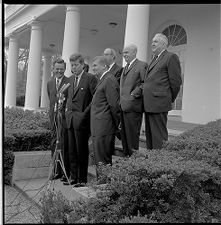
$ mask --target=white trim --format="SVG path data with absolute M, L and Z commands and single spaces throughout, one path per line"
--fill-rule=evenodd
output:
M 21 13 L 23 13 L 23 10 L 29 7 L 31 5 L 28 5 L 24 4 L 24 5 L 17 9 L 13 12 L 9 12 L 12 13 L 8 16 L 6 15 L 5 23 L 9 22 L 9 20 L 10 20 Z

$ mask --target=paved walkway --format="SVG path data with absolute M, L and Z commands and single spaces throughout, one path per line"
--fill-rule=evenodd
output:
M 40 207 L 40 199 L 42 195 L 45 191 L 49 190 L 57 192 L 61 191 L 61 192 L 65 197 L 71 201 L 80 198 L 84 198 L 93 197 L 96 193 L 91 189 L 87 187 L 73 188 L 73 186 L 68 186 L 70 185 L 65 186 L 60 180 L 56 180 L 49 183 L 47 177 L 39 179 L 21 180 L 15 182 L 16 187 L 22 192 L 29 197 L 32 201 L 33 207 L 35 206 L 36 208 L 36 202 Z M 173 118 L 173 120 L 169 119 L 171 118 L 169 115 L 168 126 L 169 136 L 176 136 L 182 133 L 187 130 L 191 129 L 197 126 L 199 124 L 185 123 L 184 123 L 180 121 Z M 96 179 L 95 176 L 95 167 L 90 165 L 89 170 L 88 177 L 88 181 L 91 182 Z M 143 143 L 140 147 L 140 151 L 145 151 L 145 145 L 143 141 Z M 144 141 L 145 137 L 141 131 L 141 139 Z M 121 148 L 119 140 L 117 144 L 119 148 L 120 146 Z M 9 190 L 9 192 L 4 195 L 9 196 L 10 192 Z M 7 198 L 5 204 L 7 205 Z M 22 202 L 26 200 L 20 200 Z M 9 214 L 9 212 L 6 216 L 6 218 Z M 19 201 L 19 198 L 16 200 Z M 31 204 L 30 202 L 29 200 L 29 204 Z M 22 213 L 20 216 L 22 217 Z M 31 219 L 35 220 L 34 218 Z

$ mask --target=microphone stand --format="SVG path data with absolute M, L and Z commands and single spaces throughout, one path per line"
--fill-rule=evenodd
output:
M 56 132 L 56 143 L 55 150 L 52 157 L 49 175 L 48 180 L 49 180 L 49 184 L 47 189 L 49 189 L 51 185 L 53 178 L 56 174 L 57 173 L 57 169 L 58 163 L 59 163 L 67 180 L 69 183 L 69 185 L 71 185 L 64 166 L 64 163 L 61 151 L 61 147 L 59 146 L 60 140 L 60 135 L 59 133 L 61 124 L 60 123 L 62 119 L 62 114 L 61 109 L 62 111 L 64 101 L 64 97 L 62 93 L 59 93 L 57 94 L 58 100 L 55 104 L 54 111 L 54 120 Z M 57 121 L 56 119 L 57 117 Z M 53 189 L 54 191 L 54 188 Z

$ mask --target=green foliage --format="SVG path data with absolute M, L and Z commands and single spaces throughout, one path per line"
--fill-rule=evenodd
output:
M 191 131 L 186 132 L 182 135 L 166 143 L 163 149 L 148 150 L 144 153 L 136 152 L 131 157 L 121 158 L 112 165 L 101 165 L 99 170 L 102 174 L 100 180 L 106 180 L 106 185 L 96 186 L 97 192 L 96 198 L 91 198 L 86 201 L 81 200 L 73 201 L 70 206 L 71 210 L 68 216 L 68 223 L 148 223 L 152 222 L 159 223 L 200 223 L 221 222 L 221 179 L 220 156 L 220 136 L 221 130 L 219 121 L 203 126 L 199 126 L 199 129 L 195 128 Z

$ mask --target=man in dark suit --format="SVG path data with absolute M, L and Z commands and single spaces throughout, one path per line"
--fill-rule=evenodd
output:
M 145 116 L 145 123 L 146 143 L 147 149 L 160 149 L 164 141 L 168 140 L 167 119 L 168 111 L 172 109 L 172 104 L 175 100 L 180 89 L 180 86 L 182 82 L 181 75 L 181 69 L 179 59 L 177 55 L 173 53 L 167 51 L 168 40 L 166 36 L 162 34 L 158 33 L 154 37 L 152 41 L 152 51 L 154 54 L 154 58 L 149 65 L 148 71 L 145 78 L 143 86 L 143 97 Z
M 92 70 L 96 77 L 97 75 L 98 82 L 91 104 L 91 132 L 93 148 L 95 153 L 95 161 L 98 170 L 99 163 L 100 162 L 104 164 L 112 164 L 112 156 L 114 152 L 115 146 L 114 147 L 115 134 L 118 128 L 120 120 L 119 94 L 119 85 L 116 79 L 113 74 L 108 71 L 108 62 L 104 56 L 98 56 L 93 59 L 92 66 Z M 99 179 L 99 175 L 97 169 L 97 179 Z
M 103 54 L 106 58 L 108 62 L 109 68 L 109 72 L 110 72 L 116 77 L 118 82 L 120 83 L 120 78 L 123 68 L 121 66 L 117 65 L 115 61 L 116 61 L 116 53 L 114 49 L 108 48 L 106 49 L 105 49 Z
M 69 78 L 70 86 L 68 90 L 67 96 L 66 113 L 65 111 L 67 125 L 68 129 L 69 151 L 70 169 L 70 184 L 76 187 L 80 187 L 84 186 L 87 182 L 88 165 L 89 149 L 88 142 L 90 134 L 90 107 L 92 98 L 97 82 L 95 76 L 84 71 L 83 68 L 84 64 L 84 60 L 81 54 L 76 53 L 70 56 L 69 61 L 70 59 L 71 69 L 73 75 Z M 65 185 L 69 185 L 69 182 L 64 182 Z
M 136 58 L 137 50 L 137 46 L 133 44 L 125 46 L 123 52 L 123 56 L 127 64 L 124 68 L 121 75 L 120 84 L 120 103 L 122 111 L 121 128 L 122 143 L 125 155 L 131 155 L 134 151 L 139 149 L 139 140 L 140 132 L 142 121 L 143 108 L 142 101 L 142 85 L 147 68 L 147 63 L 139 60 Z
M 69 164 L 67 152 L 68 150 L 68 142 L 67 127 L 65 117 L 65 100 L 60 111 L 62 113 L 59 113 L 58 104 L 58 93 L 63 85 L 68 83 L 68 79 L 64 74 L 64 73 L 66 69 L 66 64 L 64 60 L 62 59 L 58 59 L 54 61 L 53 66 L 53 72 L 54 76 L 47 84 L 47 91 L 49 99 L 49 114 L 50 124 L 51 128 L 54 133 L 55 138 L 54 143 L 57 139 L 59 136 L 59 143 L 58 147 L 61 148 L 64 164 L 67 175 L 69 174 Z M 57 165 L 57 175 L 55 175 L 54 179 L 60 178 L 62 176 L 62 172 L 59 162 Z M 64 174 L 61 180 L 62 180 L 66 179 L 65 178 Z M 58 137 L 57 136 L 58 133 Z

